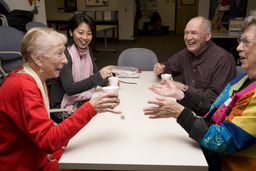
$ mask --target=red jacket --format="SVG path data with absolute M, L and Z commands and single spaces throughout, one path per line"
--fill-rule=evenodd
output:
M 27 74 L 20 73 L 16 73 L 20 68 L 10 74 L 7 79 L 4 80 L 1 88 L 0 89 L 0 145 L 0 166 L 1 170 L 13 170 L 26 171 L 30 170 L 32 171 L 43 170 L 49 162 L 47 159 L 47 155 L 55 152 L 63 146 L 82 128 L 96 115 L 96 112 L 89 102 L 77 109 L 72 116 L 68 118 L 60 124 L 56 126 L 53 126 L 53 121 L 47 117 L 48 115 L 43 103 L 43 99 L 40 91 L 36 83 L 32 77 Z

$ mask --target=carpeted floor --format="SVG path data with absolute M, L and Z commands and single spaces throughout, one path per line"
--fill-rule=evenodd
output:
M 114 45 L 110 39 L 108 39 L 108 42 L 107 47 L 110 49 L 116 49 L 116 53 L 104 51 L 97 52 L 94 52 L 94 56 L 97 60 L 97 65 L 99 69 L 100 69 L 105 66 L 110 65 L 117 65 L 117 61 L 120 53 L 124 50 L 128 48 L 135 47 L 139 47 L 146 48 L 150 49 L 156 53 L 159 62 L 165 61 L 171 56 L 179 51 L 185 47 L 183 36 L 182 34 L 177 35 L 171 32 L 167 35 L 153 36 L 139 36 L 134 42 L 129 44 L 125 43 L 120 43 L 116 42 Z M 98 41 L 97 39 L 97 48 L 101 49 L 104 48 L 104 43 L 103 39 L 99 39 Z

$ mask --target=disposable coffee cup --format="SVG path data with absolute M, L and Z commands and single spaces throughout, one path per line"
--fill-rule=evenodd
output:
M 119 88 L 118 86 L 105 86 L 107 87 L 102 87 L 103 93 L 110 92 L 118 92 Z
M 111 86 L 118 86 L 119 78 L 117 77 L 109 77 L 108 79 L 110 87 Z
M 172 75 L 170 74 L 161 74 L 162 81 L 163 79 L 168 80 L 173 80 Z

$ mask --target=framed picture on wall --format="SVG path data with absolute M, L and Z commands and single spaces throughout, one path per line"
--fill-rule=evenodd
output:
M 105 6 L 109 6 L 109 0 L 85 0 L 85 3 L 86 7 L 92 7 Z

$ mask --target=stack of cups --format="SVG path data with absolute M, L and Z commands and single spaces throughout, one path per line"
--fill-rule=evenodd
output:
M 109 77 L 108 79 L 110 86 L 118 86 L 119 78 L 120 77 Z
M 103 89 L 103 92 L 109 92 L 118 91 L 119 89 L 118 82 L 119 84 L 119 78 L 117 77 L 110 77 L 108 78 L 109 84 L 110 86 L 105 87 L 101 88 Z M 125 120 L 126 118 L 127 117 L 123 114 L 120 115 L 121 120 Z

